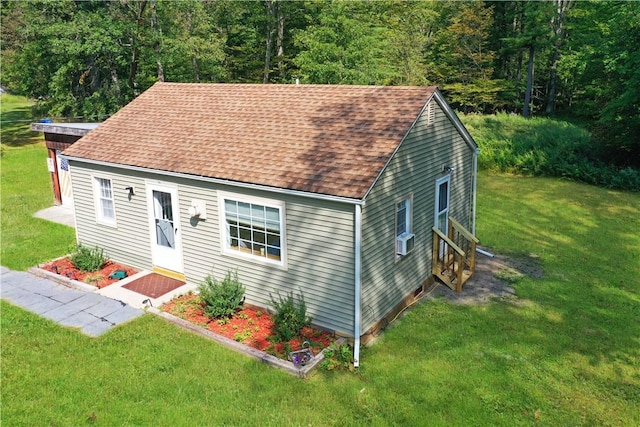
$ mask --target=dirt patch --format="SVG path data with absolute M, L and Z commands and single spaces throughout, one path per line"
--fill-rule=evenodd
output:
M 485 304 L 494 298 L 516 302 L 517 298 L 515 291 L 511 285 L 517 280 L 523 277 L 529 277 L 538 279 L 544 276 L 538 257 L 533 254 L 516 257 L 512 257 L 496 254 L 492 257 L 477 253 L 476 270 L 473 277 L 465 283 L 461 293 L 457 293 L 442 283 L 438 282 L 427 290 L 430 298 L 443 298 L 453 303 L 472 305 Z M 483 250 L 490 252 L 487 248 Z

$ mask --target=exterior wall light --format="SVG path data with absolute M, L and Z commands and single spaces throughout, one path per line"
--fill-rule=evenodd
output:
M 448 173 L 453 173 L 455 170 L 455 168 L 450 166 L 445 165 L 442 167 L 442 171 Z

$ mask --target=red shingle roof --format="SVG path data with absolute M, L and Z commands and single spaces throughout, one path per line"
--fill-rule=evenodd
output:
M 320 85 L 203 84 L 157 83 L 64 152 L 67 156 L 77 158 L 208 177 L 351 198 L 363 198 L 433 93 L 436 87 L 400 87 Z

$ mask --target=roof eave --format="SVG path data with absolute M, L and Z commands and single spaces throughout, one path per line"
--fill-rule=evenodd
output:
M 364 199 L 346 197 L 284 188 L 222 179 L 198 175 L 162 170 L 109 162 L 65 155 L 61 155 L 68 160 L 77 162 L 128 170 L 138 172 L 142 172 L 178 178 L 189 179 L 247 189 L 263 191 L 276 194 L 288 195 L 315 199 L 320 200 L 364 206 L 365 202 Z
M 70 126 L 75 124 L 53 123 L 31 123 L 30 128 L 31 130 L 45 133 L 66 135 L 75 136 L 84 136 L 99 126 L 99 123 L 94 123 L 82 124 L 85 126 Z
M 434 96 L 445 113 L 454 125 L 454 126 L 458 131 L 467 144 L 474 152 L 478 151 L 478 146 L 466 128 L 462 123 L 458 117 L 450 106 L 446 101 L 439 90 L 437 88 L 434 92 Z

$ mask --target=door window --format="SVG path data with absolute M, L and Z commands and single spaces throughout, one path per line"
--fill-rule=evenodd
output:
M 449 200 L 449 176 L 446 177 L 446 179 L 439 183 L 437 187 L 437 225 L 438 229 L 447 234 L 448 222 Z
M 170 248 L 175 248 L 175 233 L 173 213 L 171 198 L 171 194 L 155 190 L 153 192 L 154 210 L 156 237 L 156 241 L 158 245 Z

